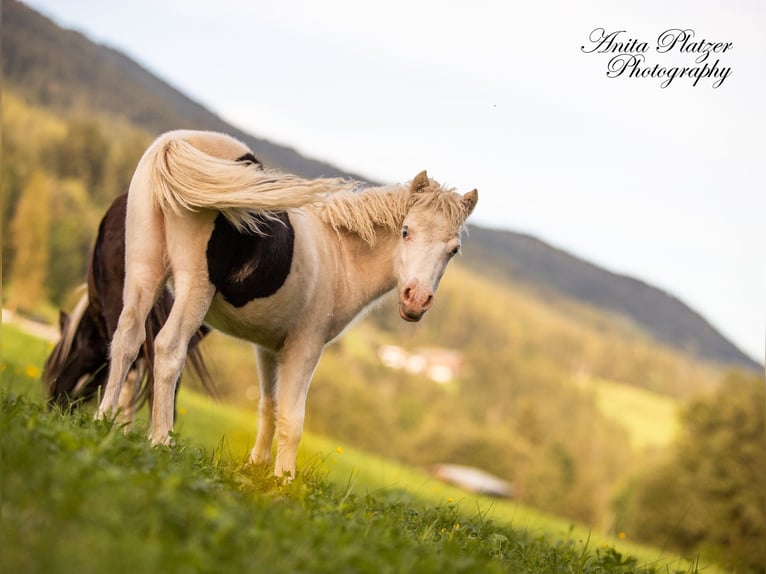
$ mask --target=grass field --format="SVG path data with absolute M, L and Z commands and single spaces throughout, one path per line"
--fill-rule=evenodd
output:
M 638 387 L 597 378 L 584 377 L 576 380 L 576 385 L 585 391 L 593 394 L 602 413 L 625 427 L 629 434 L 632 448 L 640 451 L 665 446 L 671 443 L 677 432 L 677 411 L 680 401 Z
M 583 528 L 512 502 L 477 498 L 431 479 L 425 474 L 355 450 L 321 437 L 305 436 L 300 453 L 300 475 L 292 484 L 278 484 L 264 471 L 243 464 L 254 437 L 255 414 L 185 391 L 179 396 L 178 447 L 150 448 L 141 433 L 125 434 L 105 423 L 94 423 L 86 410 L 71 416 L 42 408 L 39 378 L 41 364 L 49 345 L 5 326 L 2 334 L 3 550 L 0 564 L 2 572 L 245 572 L 648 572 L 697 571 L 695 566 L 659 551 L 620 540 L 597 537 Z

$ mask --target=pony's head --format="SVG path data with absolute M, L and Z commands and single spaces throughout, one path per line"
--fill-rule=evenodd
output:
M 106 367 L 109 342 L 102 333 L 88 308 L 89 300 L 86 292 L 70 316 L 61 311 L 60 317 L 61 339 L 55 346 L 46 362 L 43 377 L 43 381 L 48 397 L 49 404 L 57 403 L 64 405 L 77 398 L 87 400 L 95 395 L 107 373 Z
M 477 204 L 479 194 L 475 189 L 463 195 L 440 186 L 423 171 L 412 180 L 409 191 L 407 212 L 402 223 L 399 254 L 395 263 L 399 294 L 399 311 L 401 318 L 407 321 L 419 321 L 427 310 L 433 305 L 435 292 L 450 260 L 459 252 L 461 245 L 461 233 L 465 226 L 465 221 Z

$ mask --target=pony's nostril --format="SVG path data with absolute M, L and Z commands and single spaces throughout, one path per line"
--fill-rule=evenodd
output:
M 429 294 L 426 300 L 423 305 L 423 308 L 426 309 L 430 308 L 432 306 L 434 297 L 433 298 L 433 294 Z
M 406 287 L 403 292 L 403 299 L 405 303 L 411 303 L 412 301 L 412 293 L 413 291 L 411 287 Z

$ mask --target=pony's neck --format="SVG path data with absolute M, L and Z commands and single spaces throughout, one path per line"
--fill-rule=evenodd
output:
M 337 247 L 343 262 L 344 272 L 338 275 L 337 292 L 346 300 L 340 305 L 354 315 L 396 286 L 395 265 L 395 255 L 399 242 L 401 226 L 408 207 L 409 187 L 405 185 L 393 185 L 384 187 L 369 188 L 358 192 L 343 192 L 334 196 L 327 202 L 315 205 L 310 208 L 338 239 Z
M 397 282 L 395 271 L 395 255 L 399 242 L 400 232 L 377 224 L 374 228 L 375 240 L 372 245 L 356 233 L 348 231 L 338 231 L 340 251 L 345 262 L 346 272 L 341 279 L 344 283 L 342 291 L 347 294 L 349 302 L 359 311 L 394 288 Z

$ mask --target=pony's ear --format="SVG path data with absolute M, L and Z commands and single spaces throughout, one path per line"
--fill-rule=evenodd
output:
M 430 182 L 426 170 L 423 170 L 415 176 L 412 181 L 410 189 L 411 193 L 416 193 L 420 191 L 429 186 Z
M 59 318 L 59 325 L 60 331 L 63 335 L 63 333 L 69 321 L 69 316 L 65 311 L 61 310 L 60 309 Z
M 474 188 L 473 190 L 463 195 L 462 199 L 462 203 L 466 214 L 466 218 L 471 214 L 475 207 L 478 201 L 478 191 Z

